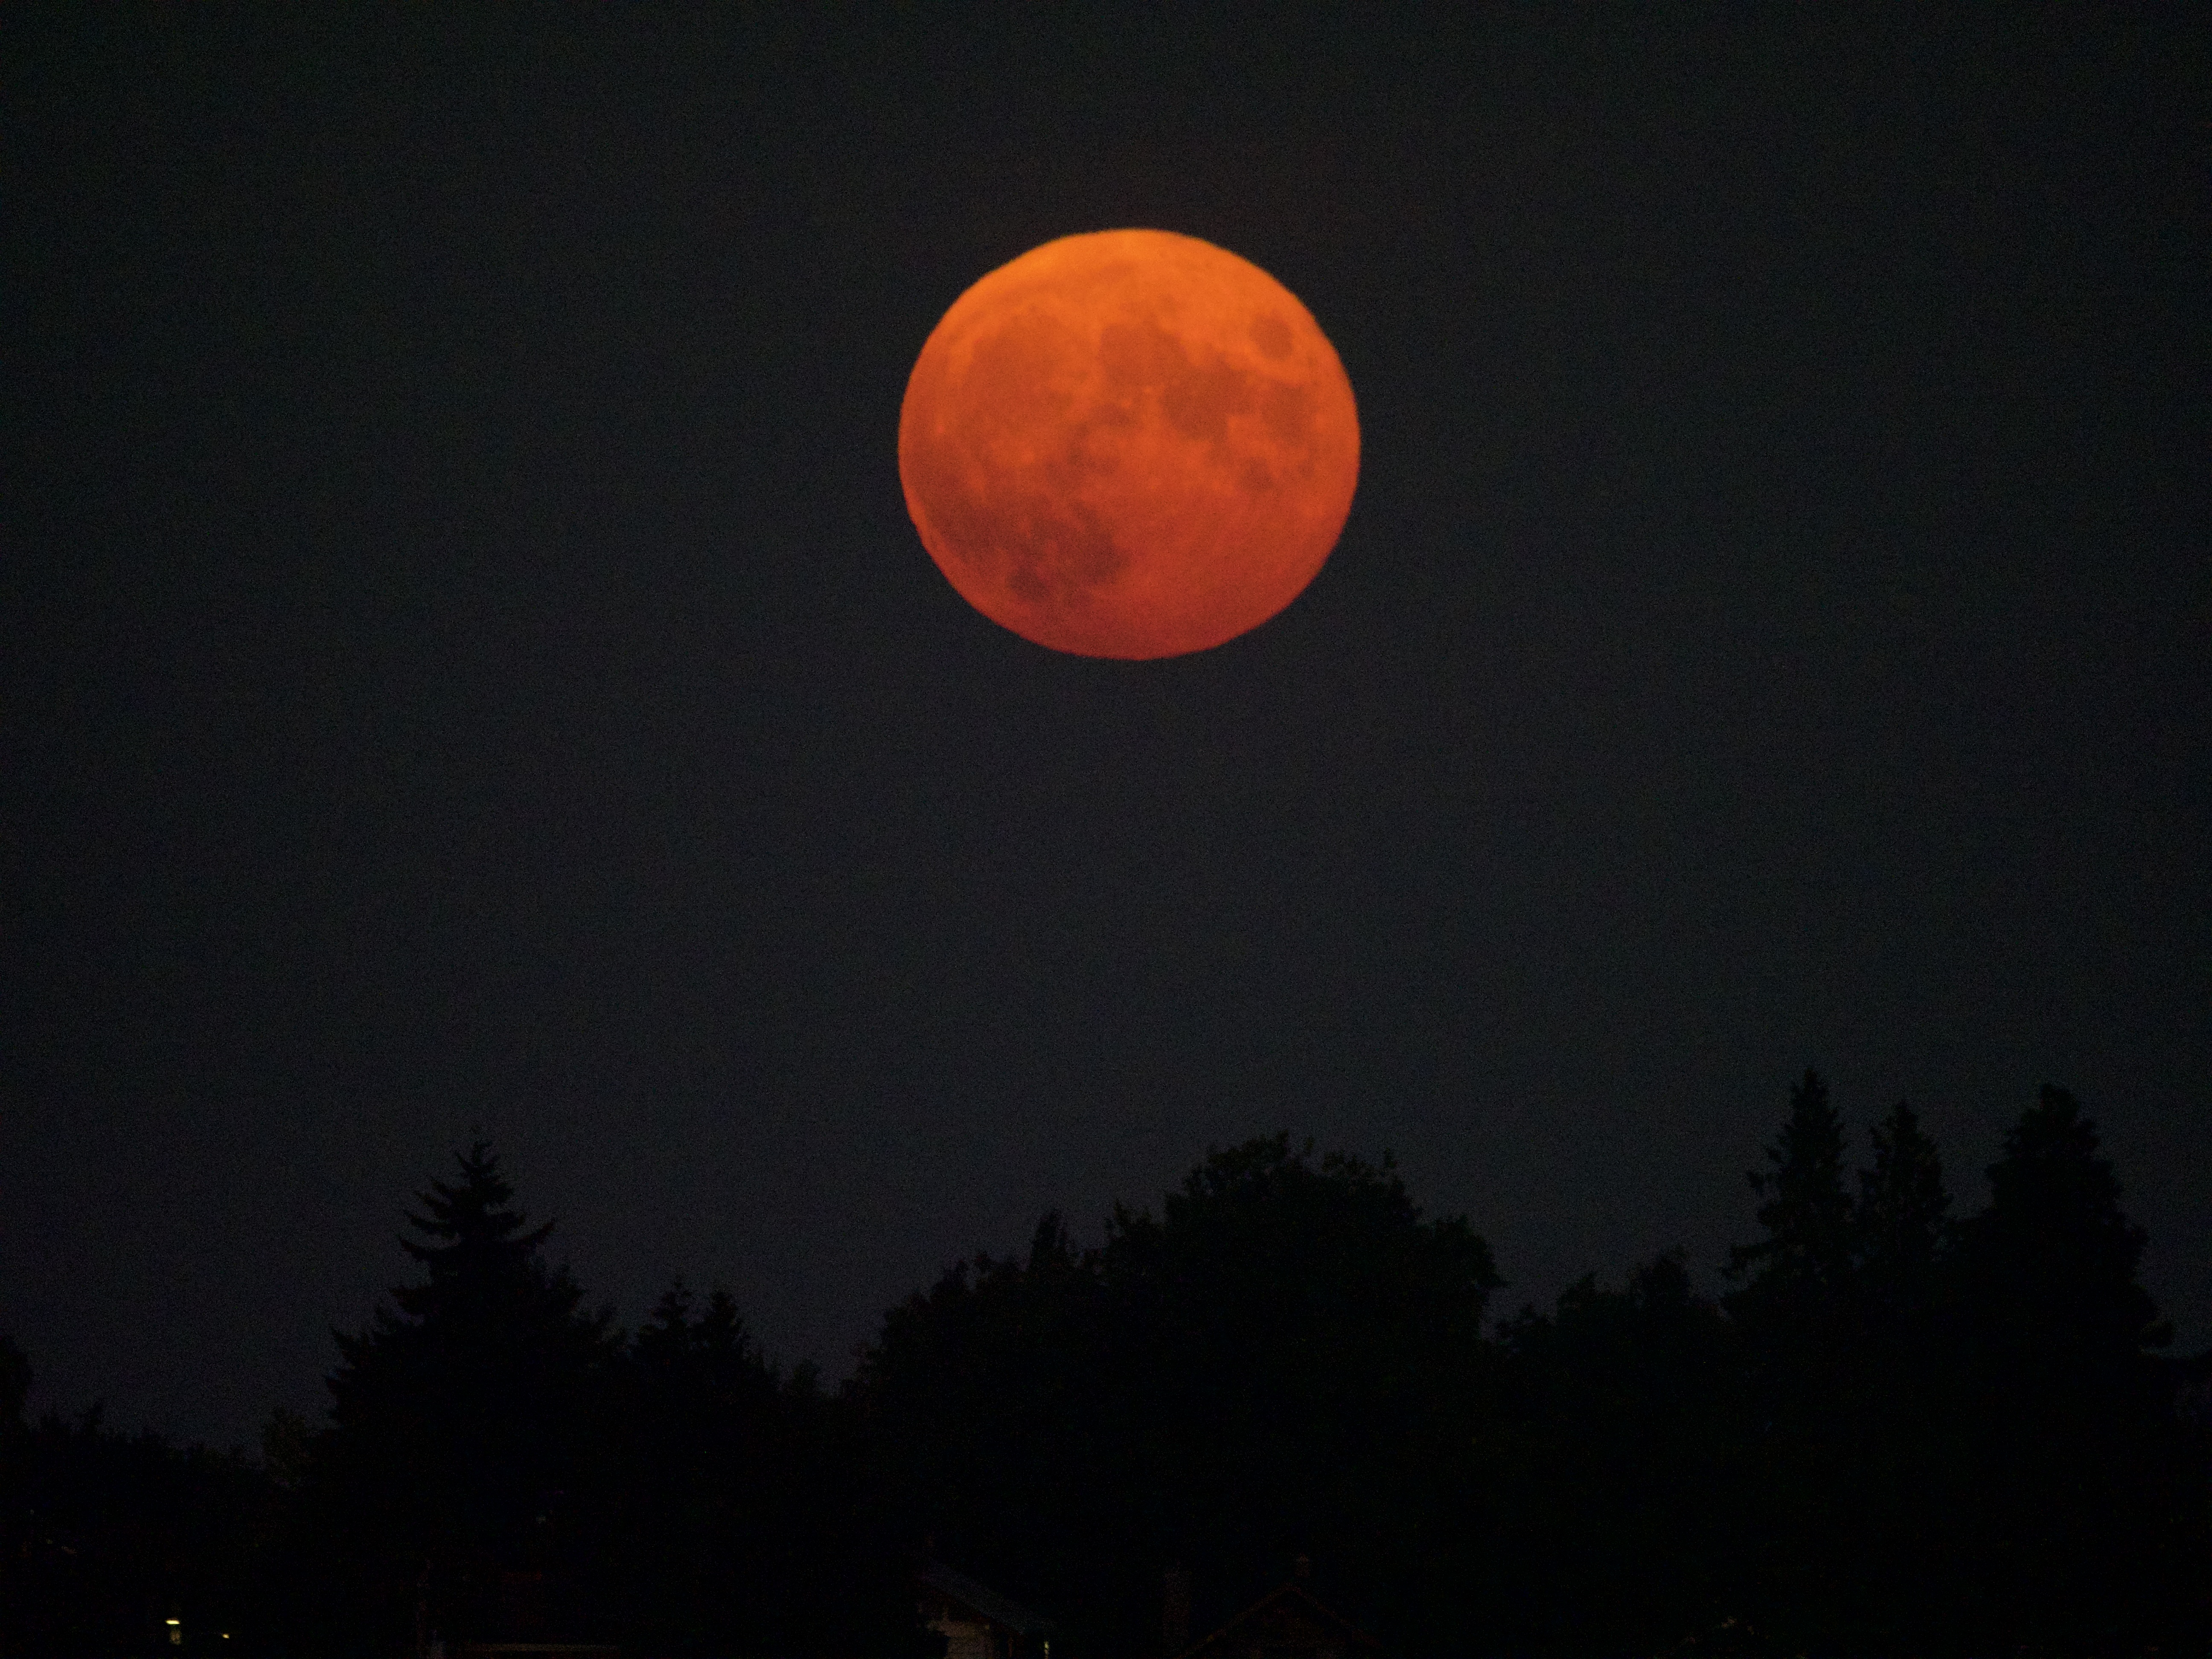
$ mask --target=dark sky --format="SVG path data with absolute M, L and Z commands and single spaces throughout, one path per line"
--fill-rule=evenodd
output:
M 1706 1271 L 1753 1226 L 1745 1179 L 1808 1062 L 1828 1072 L 1853 1135 L 1903 1095 L 1923 1107 L 1969 1210 L 2004 1129 L 2047 1079 L 2084 1097 L 2152 1243 L 2146 1277 L 2190 1347 L 2212 1341 L 2212 684 L 2205 33 L 2193 10 L 1909 8 L 1468 8 L 1202 20 L 1182 7 L 1048 12 L 911 6 L 829 23 L 748 9 L 52 9 L 0 22 L 6 441 L 0 513 L 0 1322 L 33 1353 L 46 1402 L 221 1440 L 249 1439 L 272 1403 L 317 1410 L 331 1342 L 408 1270 L 392 1240 L 410 1198 L 480 1124 L 590 1291 L 634 1319 L 671 1274 L 732 1287 L 771 1352 L 842 1374 L 884 1308 L 966 1251 L 1015 1247 L 1048 1206 L 1091 1238 L 1112 1200 L 1152 1202 L 1213 1144 L 1277 1128 L 1400 1164 L 1417 1199 L 1486 1233 L 1520 1302 L 1680 1242 Z M 985 622 L 938 576 L 905 517 L 893 446 L 904 376 L 935 319 L 980 275 L 1052 236 L 1123 225 L 1195 234 L 1262 264 L 1331 334 L 1361 404 L 1364 474 L 1344 538 L 1309 592 L 1260 631 L 1208 654 L 1139 665 L 1052 655 Z

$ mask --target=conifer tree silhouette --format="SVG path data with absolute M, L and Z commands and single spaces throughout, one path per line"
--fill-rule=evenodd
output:
M 1770 1168 L 1748 1177 L 1764 1200 L 1756 1213 L 1765 1237 L 1731 1249 L 1727 1272 L 1740 1285 L 1723 1299 L 1735 1327 L 1744 1367 L 1748 1443 L 1744 1485 L 1751 1607 L 1759 1626 L 1813 1643 L 1833 1638 L 1862 1592 L 1853 1583 L 1847 1492 L 1854 1480 L 1845 1422 L 1854 1407 L 1858 1331 L 1852 1206 L 1844 1180 L 1844 1137 L 1826 1082 L 1810 1067 L 1791 1090 L 1789 1110 L 1776 1141 L 1765 1150 Z
M 1909 1103 L 1901 1101 L 1870 1130 L 1873 1163 L 1861 1171 L 1853 1220 L 1858 1283 L 1857 1323 L 1850 1352 L 1834 1361 L 1844 1377 L 1831 1407 L 1843 1454 L 1835 1508 L 1846 1516 L 1848 1547 L 1859 1569 L 1850 1600 L 1856 1639 L 1869 1647 L 1894 1644 L 1903 1635 L 1926 1639 L 1932 1609 L 1955 1594 L 1960 1574 L 1956 1523 L 1967 1497 L 1955 1452 L 1963 1417 L 1948 1340 L 1956 1323 L 1937 1304 L 1954 1232 L 1939 1153 Z
M 481 1140 L 457 1157 L 458 1181 L 434 1181 L 407 1220 L 420 1237 L 399 1241 L 424 1276 L 393 1290 L 361 1334 L 335 1334 L 342 1362 L 330 1379 L 333 1424 L 319 1450 L 317 1493 L 372 1626 L 410 1622 L 419 1599 L 442 1630 L 488 1629 L 505 1616 L 493 1605 L 502 1573 L 561 1574 L 562 1550 L 586 1531 L 582 1516 L 599 1400 L 617 1349 L 610 1313 L 582 1310 L 582 1291 L 565 1268 L 549 1266 L 541 1254 L 553 1224 L 528 1224 L 490 1147 Z
M 2147 1236 L 2124 1214 L 2121 1189 L 2091 1121 L 2067 1090 L 2047 1085 L 2004 1140 L 2004 1156 L 1989 1168 L 1990 1205 L 1960 1226 L 1954 1292 L 1970 1345 L 1964 1417 L 1972 1425 L 1972 1485 L 1980 1500 L 1968 1517 L 1984 1592 L 1972 1620 L 1985 1635 L 2033 1644 L 2119 1651 L 2174 1644 L 2189 1608 L 2174 1593 L 2189 1577 L 2175 1553 L 2204 1548 L 2204 1461 L 2172 1407 L 2170 1384 L 2152 1354 L 2170 1335 L 2136 1275 Z M 2201 1601 L 2190 1640 L 2203 1639 Z
M 1738 1313 L 1755 1316 L 1816 1307 L 1846 1285 L 1850 1271 L 1852 1208 L 1844 1184 L 1844 1143 L 1840 1121 L 1831 1103 L 1827 1086 L 1816 1071 L 1809 1067 L 1791 1091 L 1790 1110 L 1776 1142 L 1766 1150 L 1771 1170 L 1750 1173 L 1751 1185 L 1765 1200 L 1756 1214 L 1766 1237 L 1751 1244 L 1731 1249 L 1729 1273 L 1746 1284 L 1729 1303 Z
M 1945 1188 L 1940 1158 L 1910 1104 L 1902 1101 L 1870 1132 L 1875 1162 L 1860 1175 L 1860 1192 L 1852 1214 L 1859 1264 L 1870 1291 L 1887 1304 L 1925 1298 L 1939 1255 L 1950 1238 L 1949 1196 Z

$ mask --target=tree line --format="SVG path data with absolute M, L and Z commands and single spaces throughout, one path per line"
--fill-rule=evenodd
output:
M 1156 1211 L 1116 1206 L 1091 1248 L 1048 1212 L 1022 1253 L 963 1261 L 889 1312 L 854 1376 L 835 1390 L 762 1354 L 730 1296 L 672 1285 L 636 1330 L 623 1331 L 548 1255 L 489 1146 L 472 1146 L 411 1213 L 410 1276 L 339 1349 L 321 1421 L 276 1413 L 254 1459 L 106 1431 L 97 1413 L 26 1422 L 27 1362 L 0 1340 L 0 1653 L 416 1653 L 471 1640 L 603 1641 L 633 1653 L 775 1659 L 926 1659 L 942 1643 L 916 1625 L 909 1573 L 935 1558 L 1052 1615 L 1067 1659 L 1155 1659 L 1165 1571 L 1193 1587 L 1200 1632 L 1310 1559 L 1314 1591 L 1401 1656 L 2201 1652 L 2212 1629 L 2212 1355 L 2179 1360 L 2136 1273 L 2145 1243 L 2080 1104 L 2047 1087 L 2006 1137 L 1979 1209 L 1957 1216 L 1936 1150 L 1906 1104 L 1875 1124 L 1859 1170 L 1824 1083 L 1807 1073 L 1757 1173 L 1759 1235 L 1730 1251 L 1717 1297 L 1704 1296 L 1680 1250 L 1499 1318 L 1498 1266 L 1466 1218 L 1425 1217 L 1393 1168 L 1271 1137 L 1209 1154 Z

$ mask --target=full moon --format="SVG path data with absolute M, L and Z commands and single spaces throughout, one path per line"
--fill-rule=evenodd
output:
M 958 298 L 927 339 L 908 380 L 900 417 L 898 458 L 906 503 L 925 547 L 955 589 L 982 614 L 1039 646 L 1085 656 L 1133 659 L 1175 656 L 1216 647 L 1274 617 L 1304 589 L 1332 551 L 1349 512 L 1358 472 L 1359 433 L 1352 389 L 1334 348 L 1300 301 L 1260 268 L 1205 240 L 1152 229 L 1076 234 L 1043 244 L 984 276 Z

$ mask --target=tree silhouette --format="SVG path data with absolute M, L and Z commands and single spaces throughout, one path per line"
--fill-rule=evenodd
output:
M 1206 1563 L 1212 1582 L 1259 1577 L 1303 1550 L 1328 1565 L 1340 1599 L 1403 1639 L 1424 1636 L 1451 1616 L 1408 1569 L 1423 1557 L 1433 1518 L 1483 1501 L 1468 1477 L 1468 1449 L 1486 1379 L 1481 1326 L 1490 1296 L 1502 1285 L 1487 1244 L 1462 1218 L 1424 1218 L 1387 1156 L 1379 1167 L 1340 1152 L 1315 1158 L 1281 1134 L 1212 1153 L 1164 1200 L 1159 1218 L 1117 1210 L 1099 1259 L 1115 1351 L 1133 1367 L 1133 1392 L 1146 1406 L 1139 1443 L 1156 1462 L 1140 1528 L 1188 1563 Z
M 349 1588 L 364 1638 L 390 1636 L 421 1618 L 445 1632 L 484 1631 L 520 1616 L 558 1616 L 552 1607 L 502 1608 L 499 1593 L 510 1575 L 538 1575 L 556 1600 L 572 1571 L 574 1545 L 590 1530 L 582 1514 L 596 1442 L 592 1431 L 617 1345 L 607 1312 L 585 1313 L 579 1285 L 541 1255 L 553 1224 L 529 1226 L 490 1147 L 480 1141 L 457 1158 L 459 1180 L 434 1182 L 408 1219 L 421 1238 L 399 1241 L 424 1277 L 393 1290 L 361 1334 L 336 1334 L 342 1362 L 330 1379 L 333 1423 L 318 1448 L 311 1502 Z
M 1718 1307 L 1694 1293 L 1680 1251 L 1659 1255 L 1614 1291 L 1588 1277 L 1562 1293 L 1548 1316 L 1530 1307 L 1500 1327 L 1512 1382 L 1507 1408 L 1479 1431 L 1482 1481 L 1507 1499 L 1481 1547 L 1484 1617 L 1470 1637 L 1507 1650 L 1629 1651 L 1721 1626 L 1742 1600 L 1731 1565 L 1740 1556 L 1731 1442 L 1737 1416 L 1730 1336 Z
M 2130 1368 L 2146 1349 L 2165 1346 L 2171 1335 L 2136 1276 L 2148 1236 L 2124 1215 L 2119 1182 L 2100 1150 L 2096 1128 L 2069 1091 L 2048 1084 L 2005 1139 L 2003 1157 L 1988 1170 L 1991 1198 L 1987 1209 L 1965 1224 L 1960 1243 L 1989 1332 L 2023 1362 L 2032 1358 L 2072 1373 Z
M 1322 1596 L 1408 1656 L 1554 1651 L 1921 1656 L 2200 1650 L 2208 1635 L 2200 1571 L 2212 1547 L 2212 1421 L 2178 1398 L 2212 1363 L 2161 1359 L 2165 1330 L 2137 1276 L 2145 1242 L 2080 1103 L 2048 1087 L 2006 1137 L 1984 1209 L 1954 1224 L 1936 1149 L 1902 1103 L 1871 1128 L 1870 1162 L 1847 1189 L 1842 1123 L 1817 1073 L 1805 1073 L 1755 1181 L 1761 1237 L 1730 1252 L 1731 1291 L 1717 1304 L 1698 1294 L 1680 1252 L 1660 1255 L 1613 1290 L 1589 1279 L 1483 1335 L 1496 1265 L 1465 1219 L 1425 1218 L 1394 1170 L 1272 1137 L 1211 1152 L 1154 1211 L 1116 1207 L 1087 1249 L 1048 1212 L 1020 1255 L 963 1261 L 889 1313 L 854 1382 L 836 1395 L 758 1352 L 732 1297 L 672 1285 L 626 1341 L 546 1252 L 488 1146 L 471 1146 L 409 1215 L 411 1278 L 340 1345 L 328 1426 L 273 1416 L 261 1469 L 79 1419 L 21 1422 L 27 1364 L 0 1337 L 0 1644 L 68 1656 L 142 1650 L 167 1618 L 241 1635 L 226 1651 L 392 1652 L 434 1631 L 456 1639 L 605 1639 L 672 1659 L 943 1659 L 918 1626 L 901 1553 L 927 1544 L 1009 1595 L 1052 1610 L 1065 1659 L 1156 1652 L 1163 1567 L 1188 1569 L 1200 1629 L 1277 1581 L 1292 1555 L 1311 1554 Z
M 1843 1128 L 1824 1080 L 1810 1067 L 1790 1091 L 1789 1109 L 1776 1140 L 1766 1150 L 1767 1169 L 1750 1173 L 1764 1237 L 1731 1249 L 1726 1272 L 1738 1285 L 1723 1299 L 1735 1328 L 1745 1380 L 1746 1449 L 1740 1495 L 1747 1508 L 1744 1608 L 1757 1626 L 1814 1644 L 1841 1632 L 1856 1594 L 1848 1542 L 1852 1529 L 1849 1495 L 1855 1486 L 1848 1421 L 1854 1413 L 1857 1329 L 1852 1205 L 1844 1183 Z
M 2120 1187 L 2077 1100 L 2048 1085 L 2005 1139 L 2003 1158 L 1990 1167 L 1990 1204 L 1960 1226 L 1954 1295 L 1968 1339 L 1966 1411 L 1974 1488 L 1983 1499 L 1971 1516 L 1979 1595 L 1965 1616 L 1984 1634 L 2033 1644 L 2114 1649 L 2203 1637 L 2203 1609 L 2176 1599 L 2186 1556 L 2205 1548 L 2203 1457 L 2172 1407 L 2170 1381 L 2151 1355 L 2169 1336 L 2136 1275 L 2146 1235 L 2123 1213 Z
M 240 1649 L 266 1634 L 252 1583 L 253 1541 L 266 1513 L 267 1483 L 243 1457 L 179 1448 L 153 1432 L 121 1433 L 107 1428 L 97 1402 L 70 1420 L 49 1412 L 35 1425 L 21 1420 L 21 1403 L 33 1376 L 27 1358 L 0 1335 L 0 1652 L 57 1656 L 57 1659 L 146 1652 L 167 1644 L 170 1628 L 198 1647 L 214 1646 L 226 1630 L 242 1635 Z
M 1843 1459 L 1835 1503 L 1850 1563 L 1844 1627 L 1863 1651 L 1908 1650 L 1929 1640 L 1933 1609 L 1954 1594 L 1966 1567 L 1957 1550 L 1957 1522 L 1971 1496 L 1958 1454 L 1961 1410 L 1950 1331 L 1939 1307 L 1942 1276 L 1954 1234 L 1940 1158 L 1909 1103 L 1901 1101 L 1870 1130 L 1873 1164 L 1859 1172 L 1859 1193 L 1853 1210 L 1856 1327 L 1850 1351 L 1829 1357 L 1836 1382 L 1829 1395 Z
M 1425 1220 L 1392 1168 L 1297 1148 L 1280 1134 L 1212 1153 L 1154 1213 L 1116 1207 L 1097 1249 L 1078 1251 L 1056 1215 L 1042 1219 L 1025 1257 L 963 1263 L 889 1316 L 856 1382 L 896 1506 L 938 1549 L 1014 1595 L 1037 1597 L 1086 1627 L 1055 1640 L 1097 1650 L 1151 1652 L 1160 1640 L 1161 1571 L 1172 1562 L 1191 1568 L 1200 1621 L 1310 1551 L 1351 1610 L 1408 1634 L 1447 1617 L 1443 1530 L 1471 1497 L 1472 1399 L 1484 1376 L 1481 1316 L 1498 1280 L 1486 1246 L 1461 1219 Z
M 1901 1102 L 1870 1131 L 1874 1164 L 1860 1174 L 1860 1192 L 1852 1215 L 1856 1256 L 1868 1293 L 1893 1312 L 1923 1304 L 1931 1289 L 1937 1261 L 1950 1238 L 1949 1200 L 1936 1148 L 1920 1128 L 1917 1117 L 1908 1103 Z
M 626 1642 L 675 1655 L 713 1650 L 738 1632 L 759 1627 L 763 1604 L 774 1601 L 776 1586 L 767 1559 L 784 1527 L 777 1461 L 784 1435 L 777 1378 L 753 1349 L 732 1297 L 718 1288 L 701 1310 L 679 1280 L 663 1295 L 630 1342 L 621 1371 L 610 1429 L 613 1500 L 605 1547 L 620 1593 L 615 1613 Z
M 1731 1249 L 1729 1275 L 1744 1282 L 1729 1305 L 1741 1316 L 1756 1318 L 1817 1317 L 1850 1279 L 1853 1211 L 1844 1183 L 1844 1141 L 1840 1121 L 1830 1102 L 1827 1085 L 1810 1067 L 1791 1091 L 1789 1113 L 1776 1142 L 1765 1151 L 1771 1169 L 1749 1174 L 1749 1182 L 1764 1200 L 1756 1216 L 1766 1236 L 1753 1243 Z

